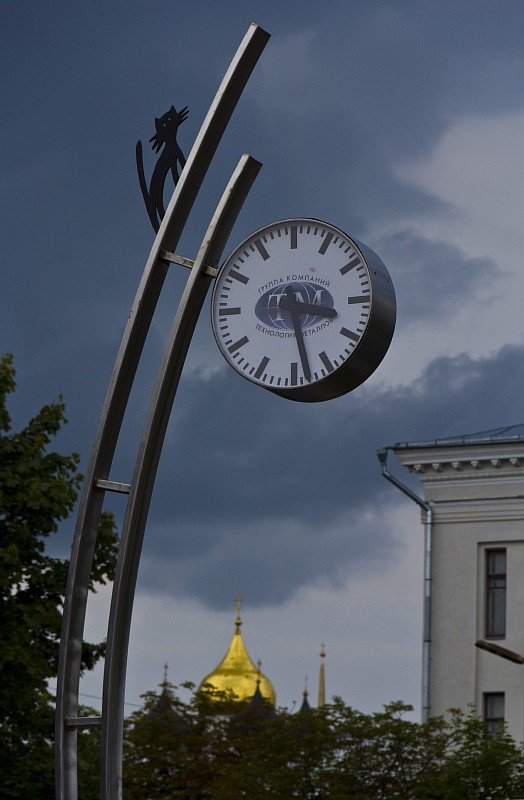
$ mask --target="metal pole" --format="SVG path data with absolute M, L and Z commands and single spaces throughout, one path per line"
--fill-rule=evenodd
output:
M 162 250 L 173 251 L 177 245 L 208 168 L 235 107 L 251 73 L 269 38 L 268 34 L 256 25 L 251 25 L 229 67 L 205 119 L 174 192 L 147 261 L 127 323 L 106 395 L 80 500 L 70 562 L 64 605 L 57 682 L 55 741 L 56 759 L 56 800 L 77 800 L 77 736 L 78 694 L 82 646 L 89 582 L 100 516 L 107 482 L 123 418 L 139 360 L 169 265 L 162 257 Z
M 423 642 L 422 665 L 422 721 L 426 722 L 430 715 L 430 674 L 431 652 L 431 618 L 432 584 L 432 512 L 431 506 L 387 470 L 387 459 L 390 448 L 385 448 L 376 452 L 380 463 L 382 475 L 422 508 L 425 512 L 424 521 L 424 595 L 423 618 Z
M 218 263 L 232 227 L 261 165 L 249 156 L 243 155 L 224 193 L 211 221 L 182 296 L 169 338 L 153 392 L 138 453 L 123 526 L 110 611 L 104 677 L 102 720 L 102 781 L 101 794 L 102 800 L 120 800 L 122 793 L 122 748 L 125 682 L 130 626 L 140 555 L 150 502 L 160 456 L 173 402 L 188 349 L 211 279 L 204 271 L 205 265 Z

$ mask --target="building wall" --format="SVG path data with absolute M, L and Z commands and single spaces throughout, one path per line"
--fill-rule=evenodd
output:
M 433 509 L 433 528 L 430 693 L 431 714 L 443 714 L 452 706 L 466 710 L 472 702 L 482 714 L 484 692 L 505 692 L 505 716 L 509 730 L 517 740 L 524 740 L 524 665 L 518 665 L 475 647 L 475 641 L 485 637 L 486 551 L 489 547 L 505 547 L 507 551 L 506 635 L 495 643 L 524 655 L 524 444 L 517 442 L 512 444 L 497 443 L 481 445 L 395 449 L 396 454 L 404 465 L 419 475 L 423 485 L 425 499 Z

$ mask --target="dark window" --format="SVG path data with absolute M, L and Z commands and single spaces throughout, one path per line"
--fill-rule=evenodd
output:
M 504 729 L 504 719 L 505 697 L 504 692 L 497 692 L 495 693 L 484 693 L 484 718 L 490 733 L 495 733 Z
M 503 638 L 506 634 L 506 549 L 486 550 L 486 628 L 485 637 L 490 638 Z

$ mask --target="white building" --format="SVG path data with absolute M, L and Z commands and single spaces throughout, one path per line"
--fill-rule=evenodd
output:
M 440 715 L 453 706 L 465 710 L 471 702 L 495 728 L 504 719 L 511 734 L 519 741 L 524 740 L 524 664 L 509 660 L 524 653 L 524 424 L 479 434 L 431 441 L 398 444 L 391 448 L 402 464 L 419 477 L 423 490 L 423 519 L 426 523 L 425 587 L 427 596 L 425 628 L 423 704 L 430 715 Z M 387 451 L 380 458 L 386 477 L 392 478 L 385 465 Z M 495 653 L 474 645 L 477 641 Z

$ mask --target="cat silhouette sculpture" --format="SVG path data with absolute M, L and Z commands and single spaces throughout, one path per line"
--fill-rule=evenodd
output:
M 154 230 L 158 232 L 160 225 L 165 213 L 163 196 L 166 177 L 170 171 L 176 186 L 179 178 L 178 164 L 182 170 L 186 162 L 177 140 L 178 127 L 187 119 L 189 113 L 187 106 L 177 112 L 173 105 L 161 118 L 155 118 L 156 133 L 149 140 L 152 144 L 152 148 L 157 154 L 163 149 L 154 168 L 148 189 L 144 170 L 142 144 L 139 140 L 136 146 L 136 156 L 137 168 L 140 186 L 148 214 Z

